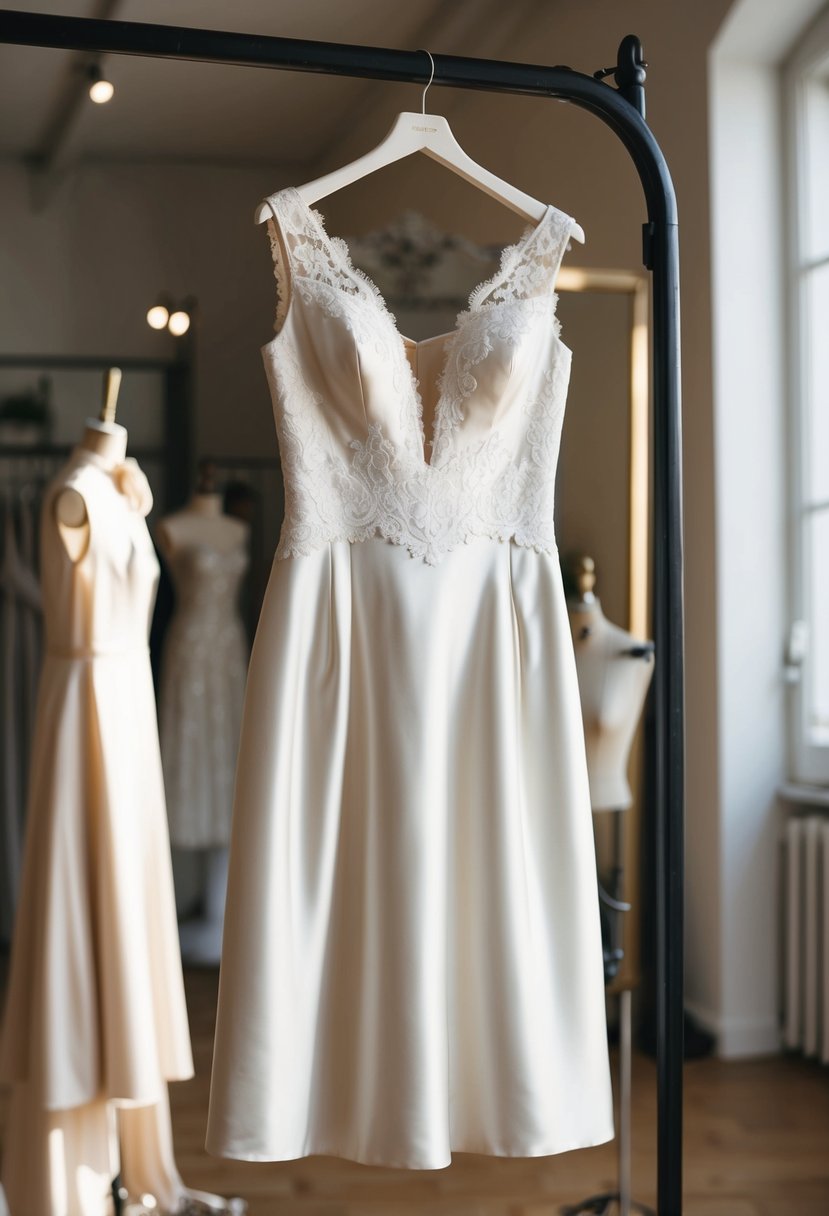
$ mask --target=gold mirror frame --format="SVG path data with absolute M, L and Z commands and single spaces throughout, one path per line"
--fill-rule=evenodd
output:
M 628 419 L 630 440 L 628 482 L 628 567 L 629 571 L 627 621 L 619 622 L 637 638 L 650 638 L 650 566 L 649 559 L 651 438 L 650 433 L 649 343 L 649 280 L 643 273 L 614 269 L 583 269 L 563 266 L 559 272 L 556 291 L 620 294 L 628 297 L 629 335 Z M 623 921 L 624 960 L 616 977 L 607 989 L 609 995 L 638 988 L 641 980 L 641 837 L 643 822 L 643 732 L 641 723 L 630 754 L 629 775 L 634 801 L 627 811 L 594 814 L 597 853 L 600 867 L 612 867 L 615 847 L 614 826 L 622 827 L 621 861 L 624 867 L 624 894 L 632 906 Z M 597 570 L 600 590 L 602 570 Z
M 650 632 L 649 579 L 650 461 L 648 326 L 649 310 L 648 278 L 634 271 L 561 267 L 556 288 L 558 292 L 597 292 L 629 296 L 630 337 L 629 348 L 629 422 L 630 444 L 629 477 L 629 522 L 628 526 L 629 568 L 628 620 L 621 624 L 638 638 L 646 639 Z

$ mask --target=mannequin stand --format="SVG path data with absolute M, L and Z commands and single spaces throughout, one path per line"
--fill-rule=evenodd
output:
M 573 1206 L 561 1208 L 561 1216 L 578 1216 L 583 1213 L 595 1216 L 611 1216 L 615 1209 L 617 1216 L 628 1216 L 632 1213 L 637 1213 L 641 1216 L 657 1216 L 652 1208 L 631 1199 L 631 1058 L 632 1054 L 631 1013 L 631 990 L 624 990 L 619 995 L 619 1065 L 618 1072 L 619 1094 L 618 1173 L 619 1190 L 591 1196 Z
M 178 928 L 182 955 L 184 963 L 205 966 L 216 966 L 220 961 L 221 953 L 228 865 L 228 849 L 224 848 L 206 849 L 203 915 L 183 921 Z
M 617 1140 L 618 1150 L 617 1160 L 618 1190 L 593 1195 L 572 1206 L 561 1208 L 561 1216 L 578 1216 L 583 1213 L 595 1216 L 611 1216 L 615 1209 L 617 1216 L 630 1216 L 631 1212 L 643 1216 L 657 1216 L 653 1209 L 631 1199 L 631 1158 L 632 1146 L 631 1125 L 632 991 L 627 987 L 619 993 L 619 1055 L 618 1066 L 619 1128 Z M 614 849 L 613 894 L 602 901 L 615 913 L 612 923 L 611 939 L 605 952 L 606 979 L 614 977 L 623 956 L 620 927 L 622 911 L 630 907 L 622 902 L 624 869 L 623 851 L 622 812 L 617 810 L 614 825 Z

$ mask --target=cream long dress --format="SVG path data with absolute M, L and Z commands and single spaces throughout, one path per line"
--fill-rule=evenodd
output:
M 144 476 L 130 460 L 110 471 L 98 455 L 79 447 L 45 494 L 41 527 L 41 557 L 46 646 L 39 688 L 28 803 L 25 853 L 0 1054 L 0 1081 L 13 1085 L 8 1137 L 3 1152 L 2 1177 L 13 1216 L 99 1216 L 118 1163 L 113 1106 L 122 1106 L 120 1134 L 129 1189 L 160 1190 L 160 1203 L 176 1202 L 182 1185 L 172 1160 L 166 1081 L 191 1077 L 193 1068 L 181 970 L 153 688 L 147 641 L 159 570 L 144 517 L 151 501 Z M 83 497 L 89 522 L 85 547 L 77 560 L 70 559 L 53 512 L 56 495 L 69 486 Z
M 262 349 L 274 402 L 287 509 L 251 659 L 238 765 L 207 1145 L 213 1153 L 254 1160 L 334 1154 L 365 1162 L 424 1169 L 446 1167 L 453 1151 L 537 1157 L 607 1141 L 613 1130 L 594 843 L 578 685 L 554 530 L 554 480 L 570 365 L 555 317 L 555 278 L 574 221 L 553 207 L 505 253 L 498 274 L 475 290 L 453 333 L 417 343 L 400 334 L 378 291 L 292 188 L 269 198 L 280 298 L 276 337 Z

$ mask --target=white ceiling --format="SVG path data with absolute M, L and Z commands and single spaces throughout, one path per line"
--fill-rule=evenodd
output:
M 418 88 L 320 75 L 112 55 L 102 65 L 117 89 L 112 103 L 98 107 L 84 98 L 60 143 L 59 158 L 161 158 L 242 163 L 262 161 L 312 165 L 339 140 L 379 113 L 388 114 L 420 104 Z M 190 0 L 5 0 L 9 7 L 79 16 L 106 14 L 121 20 L 152 22 L 408 49 L 428 47 L 438 53 L 504 56 L 512 29 L 540 14 L 538 0 L 406 0 L 405 5 L 382 0 Z M 70 97 L 77 92 L 79 56 L 67 51 L 0 45 L 0 156 L 36 157 L 48 147 L 50 132 L 66 113 Z M 439 92 L 441 110 L 452 109 L 446 90 Z

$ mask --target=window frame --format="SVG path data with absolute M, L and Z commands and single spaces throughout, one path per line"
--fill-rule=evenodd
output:
M 809 405 L 805 396 L 805 365 L 808 353 L 805 297 L 807 293 L 810 271 L 829 263 L 829 252 L 816 259 L 805 251 L 806 215 L 809 197 L 806 185 L 805 144 L 805 91 L 808 78 L 817 66 L 829 58 L 829 6 L 821 12 L 795 46 L 784 65 L 781 73 L 785 236 L 784 248 L 787 316 L 786 371 L 787 498 L 788 506 L 787 546 L 788 620 L 787 674 L 790 682 L 787 709 L 789 777 L 792 781 L 812 785 L 829 785 L 829 741 L 825 744 L 810 739 L 808 723 L 810 685 L 809 644 L 802 650 L 797 635 L 799 623 L 809 621 L 809 577 L 810 565 L 805 543 L 808 475 L 807 468 L 807 412 Z

